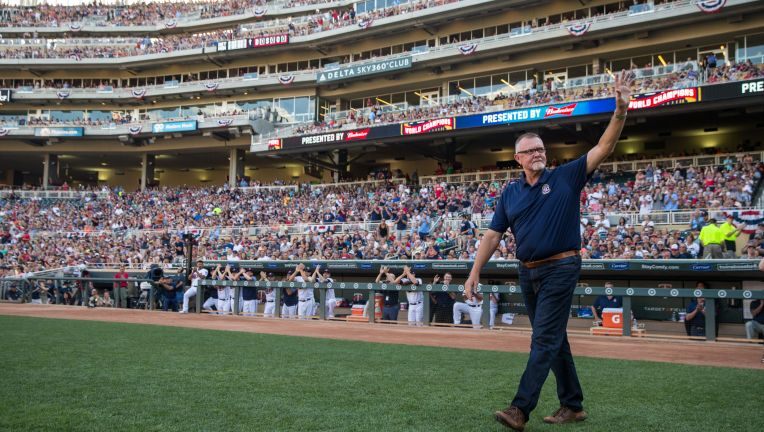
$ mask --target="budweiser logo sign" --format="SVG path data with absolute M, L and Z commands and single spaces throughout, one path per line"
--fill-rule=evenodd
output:
M 439 131 L 454 130 L 454 118 L 444 118 L 442 119 L 437 119 L 428 121 L 409 123 L 405 123 L 401 125 L 401 133 L 404 135 L 413 135 Z
M 547 108 L 544 116 L 545 118 L 553 116 L 571 116 L 573 113 L 578 103 L 574 103 L 572 104 L 560 107 L 550 106 Z
M 362 129 L 364 130 L 359 130 L 351 131 L 347 132 L 345 139 L 347 141 L 357 140 L 361 140 L 366 139 L 370 131 L 370 129 Z

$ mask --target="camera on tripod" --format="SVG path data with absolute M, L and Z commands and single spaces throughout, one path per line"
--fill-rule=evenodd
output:
M 157 282 L 162 278 L 164 277 L 164 273 L 162 268 L 157 265 L 152 265 L 152 266 L 148 272 L 147 278 L 152 280 L 153 282 Z

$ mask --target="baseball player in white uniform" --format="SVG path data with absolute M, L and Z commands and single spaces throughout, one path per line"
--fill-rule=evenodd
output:
M 191 287 L 183 294 L 183 305 L 180 313 L 188 313 L 190 299 L 197 295 L 200 280 L 205 279 L 209 274 L 208 270 L 203 267 L 203 260 L 198 260 L 196 264 L 196 268 L 192 270 L 192 271 L 188 278 L 191 282 Z M 204 310 L 211 308 L 211 305 L 208 305 L 209 298 L 204 304 Z
M 496 315 L 497 315 L 499 299 L 499 294 L 489 293 L 490 308 L 489 329 L 493 329 L 495 322 Z
M 409 325 L 414 325 L 419 326 L 423 325 L 423 292 L 419 291 L 407 291 L 406 293 L 408 304 L 408 321 Z M 416 276 L 409 266 L 404 266 L 403 273 L 395 281 L 400 284 L 413 287 L 422 285 L 422 280 Z
M 216 309 L 217 307 L 217 313 L 221 315 L 226 314 L 229 308 L 229 287 L 225 286 L 217 286 L 217 296 L 218 294 Z M 226 275 L 229 270 L 229 266 L 226 266 L 226 271 L 221 271 L 221 266 L 219 263 L 216 268 L 213 272 L 212 278 L 219 281 L 226 280 Z
M 334 310 L 336 306 L 336 302 L 335 293 L 333 288 L 326 288 L 326 297 L 325 314 L 326 318 L 334 318 Z M 319 267 L 321 266 L 317 265 L 314 275 L 315 280 L 320 283 L 334 283 L 334 281 L 331 277 L 330 271 L 326 269 L 319 273 Z M 316 309 L 314 308 L 313 316 L 316 314 Z
M 276 293 L 275 288 L 266 288 L 264 291 L 265 294 L 264 299 L 265 297 L 264 316 L 267 317 L 273 317 L 275 312 L 276 306 Z M 267 275 L 264 271 L 260 271 L 260 281 L 272 281 L 274 277 L 273 273 L 268 273 Z
M 478 329 L 481 327 L 482 306 L 483 302 L 483 296 L 477 292 L 473 292 L 471 298 L 464 298 L 464 301 L 457 301 L 453 307 L 453 320 L 454 324 L 461 324 L 462 313 L 466 313 L 469 314 L 473 328 Z
M 300 263 L 292 274 L 288 277 L 287 281 L 293 281 L 300 284 L 298 288 L 298 319 L 308 319 L 313 310 L 314 302 L 314 294 L 312 286 L 303 288 L 301 283 L 310 282 L 311 278 L 309 274 L 305 270 L 304 264 Z
M 236 293 L 236 288 L 232 286 L 233 287 L 229 287 L 229 299 L 228 306 L 225 312 L 232 314 L 234 313 L 234 308 L 238 307 L 238 312 L 241 313 L 242 311 L 243 300 L 242 293 L 243 290 L 239 289 L 238 301 L 235 301 Z M 238 263 L 226 265 L 226 272 L 228 280 L 237 281 L 244 279 L 242 277 L 246 271 L 242 268 L 238 268 Z

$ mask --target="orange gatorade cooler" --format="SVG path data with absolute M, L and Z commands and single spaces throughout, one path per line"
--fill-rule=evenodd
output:
M 603 308 L 602 313 L 602 323 L 603 327 L 610 328 L 622 328 L 623 312 L 623 308 Z

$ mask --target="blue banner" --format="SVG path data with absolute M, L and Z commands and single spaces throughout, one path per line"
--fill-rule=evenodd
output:
M 555 119 L 612 112 L 615 108 L 615 98 L 565 103 L 509 110 L 491 113 L 456 117 L 456 129 L 461 129 L 517 123 Z
M 172 122 L 156 123 L 152 124 L 152 132 L 157 133 L 176 132 L 193 131 L 197 130 L 197 120 L 189 120 L 187 121 L 178 121 Z
M 39 137 L 82 137 L 84 134 L 84 127 L 39 127 L 41 128 L 35 128 L 34 136 Z

